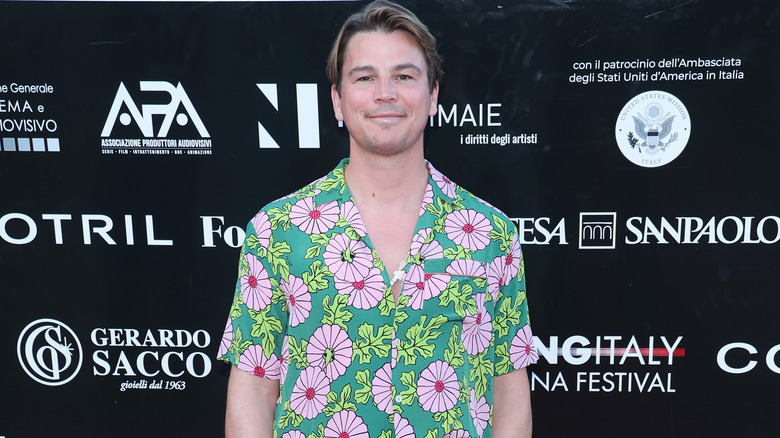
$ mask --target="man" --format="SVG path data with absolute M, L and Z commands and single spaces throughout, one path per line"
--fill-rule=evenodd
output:
M 512 223 L 501 213 L 447 179 L 423 159 L 423 131 L 429 116 L 436 114 L 441 69 L 434 38 L 410 11 L 388 2 L 374 2 L 346 20 L 327 62 L 335 117 L 345 123 L 350 135 L 350 155 L 330 174 L 262 209 L 250 222 L 240 259 L 239 278 L 219 357 L 233 363 L 228 389 L 226 432 L 227 437 L 464 437 L 530 437 L 531 417 L 528 380 L 524 366 L 536 360 L 526 309 L 522 256 Z

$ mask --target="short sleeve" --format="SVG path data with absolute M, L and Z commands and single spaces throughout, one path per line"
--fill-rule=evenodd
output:
M 495 374 L 500 375 L 519 369 L 536 362 L 538 355 L 533 341 L 528 310 L 526 291 L 526 283 L 523 254 L 519 244 L 516 232 L 512 232 L 508 249 L 492 261 L 489 271 L 489 283 L 499 285 L 494 309 L 495 315 L 493 322 L 496 360 L 495 365 Z M 514 230 L 514 225 L 509 221 L 508 227 Z
M 221 340 L 218 358 L 230 363 L 240 369 L 262 377 L 273 379 L 281 379 L 282 342 L 288 321 L 284 295 L 279 289 L 279 280 L 274 274 L 272 265 L 269 260 L 269 245 L 273 241 L 265 212 L 260 212 L 247 226 L 245 239 L 240 252 L 236 285 L 227 323 Z

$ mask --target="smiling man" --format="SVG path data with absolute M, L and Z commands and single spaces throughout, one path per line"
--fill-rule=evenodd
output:
M 428 117 L 435 114 L 442 71 L 434 37 L 410 10 L 379 0 L 346 20 L 334 44 L 327 66 L 335 115 L 349 130 L 351 152 L 332 172 L 300 190 L 263 208 L 249 223 L 239 265 L 239 277 L 219 356 L 233 364 L 228 388 L 226 437 L 310 437 L 531 437 L 531 409 L 526 366 L 537 358 L 528 321 L 523 260 L 513 224 L 499 211 L 447 179 L 424 159 L 423 134 Z

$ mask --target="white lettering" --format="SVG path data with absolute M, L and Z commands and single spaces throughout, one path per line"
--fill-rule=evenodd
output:
M 86 214 L 82 216 L 82 225 L 84 244 L 87 245 L 92 245 L 91 234 L 94 233 L 102 237 L 104 241 L 110 245 L 116 245 L 116 242 L 107 234 L 113 227 L 113 222 L 110 217 L 103 215 L 98 215 Z M 94 221 L 103 221 L 103 226 L 91 227 L 90 222 Z
M 163 356 L 162 363 L 162 369 L 165 374 L 172 377 L 178 377 L 184 374 L 184 370 L 178 373 L 172 373 L 169 362 L 171 355 L 176 356 L 180 359 L 180 363 L 184 361 L 183 353 L 179 352 L 168 352 Z
M 716 360 L 721 369 L 732 374 L 739 374 L 746 373 L 755 368 L 757 363 L 755 360 L 751 360 L 744 366 L 737 368 L 728 365 L 726 361 L 726 356 L 732 349 L 741 349 L 746 351 L 751 355 L 757 354 L 757 349 L 750 344 L 739 342 L 724 345 L 718 352 Z
M 173 246 L 173 241 L 168 239 L 169 240 L 159 240 L 155 239 L 153 216 L 151 215 L 146 215 L 145 218 L 146 222 L 147 244 L 151 246 Z
M 71 214 L 43 214 L 42 217 L 43 220 L 51 220 L 53 221 L 55 237 L 55 243 L 59 245 L 63 244 L 62 221 L 65 220 L 71 220 Z
M 7 242 L 16 245 L 21 245 L 29 243 L 33 241 L 37 235 L 37 227 L 34 221 L 29 216 L 19 213 L 8 213 L 0 218 L 0 237 Z M 9 235 L 7 231 L 7 223 L 13 219 L 19 219 L 25 222 L 27 226 L 27 231 L 26 236 L 20 238 L 16 238 Z

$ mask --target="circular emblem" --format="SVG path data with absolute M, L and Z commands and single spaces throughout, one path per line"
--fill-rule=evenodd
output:
M 39 319 L 26 326 L 20 334 L 17 345 L 17 352 L 20 363 L 27 374 L 37 382 L 50 386 L 57 386 L 65 384 L 74 378 L 80 369 L 83 357 L 81 344 L 73 331 L 67 326 L 61 322 L 53 319 Z
M 615 133 L 617 143 L 623 155 L 635 164 L 644 167 L 659 167 L 669 163 L 679 156 L 687 144 L 690 135 L 691 125 L 690 117 L 684 104 L 672 94 L 657 90 L 642 93 L 631 99 L 621 110 L 616 124 Z

